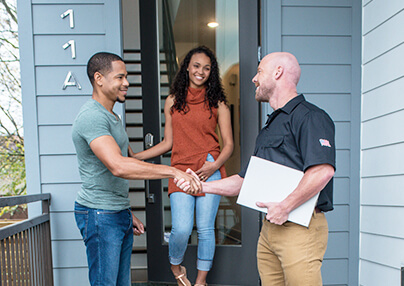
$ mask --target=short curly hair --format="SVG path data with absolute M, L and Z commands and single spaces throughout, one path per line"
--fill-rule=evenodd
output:
M 100 73 L 105 75 L 106 74 L 112 70 L 112 62 L 117 61 L 122 61 L 123 63 L 123 59 L 119 56 L 115 54 L 107 52 L 100 52 L 95 54 L 89 59 L 89 60 L 87 64 L 87 74 L 92 85 L 93 85 L 94 81 L 94 75 L 96 72 L 100 72 Z
M 188 107 L 186 101 L 189 83 L 188 74 L 187 70 L 192 57 L 195 54 L 202 53 L 209 57 L 211 62 L 211 71 L 208 79 L 205 84 L 206 88 L 206 99 L 208 103 L 210 112 L 212 112 L 212 108 L 218 108 L 218 103 L 223 102 L 227 105 L 227 101 L 221 81 L 218 64 L 215 56 L 212 50 L 205 46 L 199 46 L 189 51 L 182 62 L 180 68 L 175 77 L 172 85 L 170 89 L 170 94 L 174 96 L 174 103 L 171 109 L 171 113 L 175 110 L 185 113 L 188 113 Z

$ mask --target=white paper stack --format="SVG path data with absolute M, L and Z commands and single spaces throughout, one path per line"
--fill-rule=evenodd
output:
M 238 197 L 237 203 L 244 206 L 266 213 L 268 209 L 256 207 L 256 202 L 279 202 L 286 198 L 289 194 L 293 192 L 298 185 L 304 174 L 303 172 L 298 170 L 263 159 L 258 157 L 252 156 L 248 167 L 240 193 Z M 288 220 L 295 223 L 308 227 L 319 195 L 319 193 L 292 211 L 290 212 Z

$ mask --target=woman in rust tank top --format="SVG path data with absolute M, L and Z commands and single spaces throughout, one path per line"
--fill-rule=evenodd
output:
M 195 170 L 201 181 L 207 181 L 220 179 L 226 176 L 224 164 L 233 151 L 233 140 L 230 113 L 220 78 L 218 64 L 214 54 L 210 49 L 204 46 L 200 46 L 190 51 L 184 59 L 171 87 L 170 94 L 166 100 L 164 111 L 165 115 L 165 124 L 164 139 L 154 147 L 136 154 L 137 159 L 144 160 L 158 156 L 172 150 L 171 162 L 172 166 L 184 171 L 188 168 Z M 197 264 L 198 274 L 194 285 L 206 285 L 206 277 L 212 266 L 215 248 L 215 241 L 214 224 L 221 196 L 209 194 L 190 195 L 185 193 L 174 184 L 172 179 L 169 179 L 169 193 L 171 206 L 172 224 L 171 234 L 169 238 L 169 258 L 171 265 L 171 269 L 179 285 L 191 285 L 186 275 L 186 268 L 181 266 L 192 230 L 195 214 L 198 234 L 198 255 Z M 218 124 L 223 144 L 222 151 L 220 151 L 218 136 L 215 131 Z

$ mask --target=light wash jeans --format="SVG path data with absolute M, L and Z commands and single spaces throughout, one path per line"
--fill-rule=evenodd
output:
M 195 211 L 198 237 L 198 248 L 197 269 L 203 271 L 209 271 L 212 266 L 215 249 L 215 234 L 214 229 L 215 220 L 221 197 L 222 196 L 211 194 L 205 194 L 205 196 L 194 196 L 179 192 L 175 192 L 170 195 L 172 222 L 172 228 L 169 240 L 169 260 L 172 265 L 179 265 L 183 261 L 188 241 L 194 225 L 194 213 Z M 221 175 L 218 169 L 214 174 L 207 179 L 207 181 L 217 180 L 221 179 Z M 211 154 L 208 154 L 207 161 L 213 162 L 214 160 Z
M 131 213 L 129 209 L 117 211 L 87 208 L 75 202 L 75 217 L 77 225 L 85 242 L 89 269 L 89 278 L 91 286 L 130 286 L 130 265 L 133 240 L 132 217 Z

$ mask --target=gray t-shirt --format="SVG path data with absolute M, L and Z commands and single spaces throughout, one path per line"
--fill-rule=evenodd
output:
M 113 137 L 119 146 L 123 156 L 128 157 L 128 146 L 129 142 L 128 137 L 122 125 L 121 120 L 109 112 L 97 101 L 90 99 L 82 107 L 73 124 L 72 137 L 76 149 L 80 175 L 82 182 L 82 188 L 78 193 L 76 201 L 80 204 L 87 207 L 96 209 L 119 210 L 130 208 L 130 202 L 128 197 L 129 185 L 127 180 L 114 176 L 96 156 L 91 149 L 89 145 L 95 139 L 101 136 L 108 135 Z

